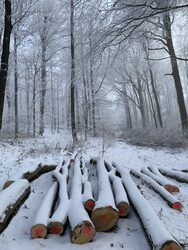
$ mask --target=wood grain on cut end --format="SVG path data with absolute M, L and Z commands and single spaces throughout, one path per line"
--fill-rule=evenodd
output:
M 86 210 L 90 211 L 94 211 L 93 210 L 95 206 L 95 201 L 90 199 L 89 201 L 88 199 L 87 203 L 86 201 L 84 205 L 86 209 Z
M 89 222 L 82 222 L 84 223 L 75 227 L 72 233 L 71 239 L 72 243 L 81 244 L 87 243 L 91 241 L 94 237 L 96 233 L 94 226 Z
M 113 228 L 116 224 L 118 220 L 119 216 L 119 215 L 118 211 L 111 207 L 106 207 L 104 208 L 99 208 L 95 209 L 92 213 L 92 217 L 91 218 L 95 226 L 97 232 L 103 231 L 107 231 Z
M 128 216 L 128 215 L 130 211 L 130 207 L 128 203 L 124 202 L 120 202 L 117 206 L 117 207 L 119 211 L 119 215 L 120 217 L 124 217 Z
M 172 241 L 168 241 L 170 242 L 166 242 L 165 245 L 164 243 L 160 250 L 181 250 L 182 249 L 178 243 Z
M 12 184 L 16 181 L 14 181 L 8 180 L 10 181 L 6 181 L 3 187 L 3 190 L 7 188 Z
M 59 222 L 53 222 L 49 224 L 48 229 L 49 233 L 52 234 L 62 235 L 64 231 L 64 227 L 63 224 L 62 224 Z
M 180 192 L 180 190 L 177 186 L 173 186 L 173 185 L 168 184 L 163 187 L 167 190 L 167 191 L 171 193 L 176 192 Z
M 39 238 L 46 238 L 47 236 L 47 227 L 45 225 L 41 224 L 37 224 L 32 227 L 30 232 L 32 239 Z

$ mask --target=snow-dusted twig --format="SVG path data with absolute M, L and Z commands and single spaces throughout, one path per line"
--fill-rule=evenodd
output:
M 10 220 L 15 214 L 15 213 L 23 202 L 24 202 L 30 193 L 30 186 L 28 181 L 24 179 L 23 179 L 15 181 L 11 186 L 8 187 L 4 190 L 0 192 L 0 233 L 7 227 Z
M 180 182 L 187 183 L 188 183 L 188 173 L 185 173 L 180 171 L 168 170 L 160 168 L 159 170 L 162 174 L 166 176 L 174 179 Z
M 167 201 L 168 205 L 172 208 L 177 210 L 181 210 L 182 206 L 181 202 L 179 201 L 172 195 L 160 185 L 158 183 L 148 176 L 133 169 L 131 169 L 130 173 L 138 178 L 139 178 L 144 181 L 151 187 L 166 201 Z
M 173 192 L 178 192 L 180 191 L 178 187 L 177 186 L 176 187 L 174 183 L 170 181 L 166 178 L 161 178 L 161 176 L 155 174 L 148 169 L 148 168 L 145 167 L 141 169 L 141 172 L 149 176 L 150 177 L 165 188 L 168 192 L 172 193 Z
M 62 174 L 56 170 L 54 171 L 53 176 L 57 181 L 59 184 L 59 204 L 49 221 L 48 229 L 51 234 L 57 234 L 61 235 L 62 234 L 64 230 L 64 226 L 67 220 L 69 207 L 70 201 L 68 197 L 67 183 L 68 179 L 68 164 L 70 163 L 65 163 L 62 170 Z
M 57 192 L 58 185 L 56 181 L 51 187 L 47 193 L 38 211 L 33 225 L 30 232 L 32 238 L 46 238 L 47 236 L 47 228 L 53 205 L 54 204 Z
M 137 213 L 140 218 L 143 225 L 147 234 L 148 238 L 151 243 L 152 247 L 152 249 L 157 250 L 181 250 L 181 248 L 179 244 L 166 229 L 164 225 L 160 220 L 148 202 L 142 195 L 138 189 L 130 176 L 129 172 L 123 168 L 116 164 L 117 169 L 118 169 L 121 174 L 123 183 L 124 183 L 126 189 L 129 197 Z
M 82 177 L 83 189 L 82 200 L 87 211 L 92 211 L 95 205 L 95 200 L 93 196 L 93 191 L 91 183 L 89 180 L 88 174 L 88 170 L 84 160 L 83 158 L 81 162 L 82 164 Z
M 115 203 L 114 198 L 109 179 L 108 173 L 106 169 L 104 164 L 104 160 L 101 158 L 97 158 L 99 159 L 95 159 L 98 176 L 98 187 L 99 185 L 98 192 L 98 198 L 96 202 L 96 204 L 92 213 L 92 220 L 96 228 L 96 231 L 106 231 L 110 229 L 115 226 L 118 220 L 119 216 L 119 212 L 115 205 Z
M 26 179 L 30 182 L 36 179 L 42 175 L 42 174 L 47 173 L 54 170 L 57 166 L 54 162 L 50 163 L 51 162 L 47 163 L 41 163 L 36 166 L 31 166 L 30 168 L 26 169 L 22 168 L 24 169 L 20 171 L 16 174 L 10 177 L 5 183 L 3 187 L 3 189 L 7 188 L 9 186 L 17 180 L 20 179 Z
M 93 224 L 90 219 L 88 214 L 85 209 L 82 202 L 82 177 L 80 165 L 80 161 L 76 158 L 74 162 L 74 164 L 72 164 L 71 168 L 73 168 L 73 175 L 71 183 L 70 198 L 70 203 L 68 217 L 72 232 L 71 241 L 74 243 L 81 244 L 89 242 L 94 238 L 95 234 L 95 229 Z

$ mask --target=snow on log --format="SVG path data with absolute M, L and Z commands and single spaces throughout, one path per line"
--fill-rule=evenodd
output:
M 126 191 L 123 185 L 120 177 L 115 174 L 117 174 L 117 170 L 116 169 L 113 165 L 106 161 L 105 162 L 105 166 L 108 172 L 109 176 L 112 186 L 113 192 L 114 194 L 116 207 L 118 208 L 119 212 L 119 216 L 121 217 L 125 217 L 129 214 L 130 208 L 130 207 Z
M 70 203 L 68 216 L 70 225 L 71 227 L 72 234 L 71 235 L 71 240 L 73 243 L 82 244 L 89 242 L 94 238 L 95 234 L 95 228 L 92 222 L 89 217 L 89 216 L 84 207 L 82 201 L 82 177 L 80 165 L 80 161 L 77 159 L 75 159 L 74 163 L 71 168 L 73 168 L 73 175 L 71 183 L 70 198 Z
M 82 162 L 82 176 L 83 190 L 82 199 L 84 206 L 85 207 L 87 211 L 91 212 L 94 209 L 95 205 L 95 200 L 93 196 L 93 191 L 91 183 L 89 180 L 88 174 L 88 170 L 84 160 L 82 158 L 81 164 Z
M 30 193 L 30 186 L 28 181 L 24 179 L 20 180 L 15 181 L 11 186 L 10 186 L 4 190 L 3 189 L 0 193 L 0 233 L 2 233 L 4 229 L 8 226 L 9 222 L 11 219 L 15 214 L 15 213 L 23 203 L 26 199 Z
M 187 183 L 188 183 L 188 173 L 185 173 L 180 171 L 168 170 L 160 168 L 159 170 L 162 174 L 166 176 L 174 179 L 180 182 Z
M 160 220 L 148 202 L 142 195 L 136 186 L 130 175 L 128 171 L 121 167 L 116 164 L 116 166 L 121 174 L 123 183 L 124 183 L 126 189 L 129 197 L 144 227 L 147 234 L 149 240 L 153 248 L 151 249 L 160 250 L 180 250 L 182 249 L 180 245 L 178 243 L 166 229 L 164 225 Z
M 17 180 L 20 179 L 26 179 L 30 182 L 36 179 L 42 175 L 42 174 L 47 173 L 54 170 L 55 169 L 57 165 L 54 163 L 41 163 L 36 166 L 32 166 L 28 168 L 24 168 L 16 174 L 10 177 L 8 181 L 6 181 L 3 187 L 3 189 L 7 188 L 9 186 Z
M 119 212 L 115 205 L 115 203 L 114 198 L 109 179 L 108 173 L 106 169 L 104 164 L 104 160 L 102 158 L 98 158 L 97 161 L 97 165 L 96 165 L 98 176 L 98 187 L 99 185 L 98 192 L 98 199 L 96 202 L 96 204 L 92 213 L 92 220 L 96 228 L 96 231 L 107 231 L 114 227 L 116 224 L 118 220 L 119 216 Z
M 182 205 L 180 201 L 178 200 L 166 190 L 151 178 L 148 176 L 133 169 L 131 169 L 130 173 L 136 177 L 139 178 L 144 181 L 151 187 L 167 202 L 170 207 L 177 210 L 181 210 L 182 209 Z
M 116 208 L 117 207 L 119 211 L 119 216 L 121 217 L 125 217 L 129 214 L 130 210 L 130 207 L 128 199 L 127 194 L 120 178 L 114 175 L 113 171 L 109 172 L 109 177 L 112 183 L 113 190 L 114 192 Z
M 44 200 L 43 200 L 41 205 L 37 213 L 34 224 L 31 229 L 30 232 L 31 236 L 33 239 L 38 238 L 46 238 L 47 236 L 47 227 L 51 213 L 52 208 L 54 204 L 57 192 L 58 185 L 56 181 L 51 187 L 45 196 Z
M 69 163 L 65 163 L 62 170 L 63 171 L 62 174 L 60 172 L 54 171 L 53 177 L 58 181 L 59 185 L 59 202 L 58 207 L 57 207 L 49 221 L 48 229 L 51 234 L 56 234 L 60 235 L 63 234 L 64 230 L 64 225 L 65 225 L 67 220 L 69 207 L 70 201 L 68 197 L 67 183 L 68 179 L 68 167 Z
M 180 191 L 178 187 L 177 186 L 176 187 L 174 183 L 170 181 L 166 178 L 161 178 L 161 176 L 158 176 L 149 170 L 149 169 L 145 167 L 141 169 L 141 172 L 149 176 L 150 177 L 165 188 L 168 192 L 172 193 L 173 192 L 178 192 Z

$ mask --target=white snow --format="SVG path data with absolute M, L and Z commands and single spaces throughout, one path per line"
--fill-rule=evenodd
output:
M 40 205 L 46 194 L 53 183 L 51 172 L 43 175 L 38 179 L 31 183 L 32 192 L 27 200 L 12 220 L 7 228 L 0 236 L 0 250 L 53 250 L 51 249 L 60 250 L 64 249 L 69 250 L 120 250 L 123 248 L 130 250 L 151 250 L 139 220 L 132 209 L 128 218 L 119 220 L 117 228 L 113 232 L 103 233 L 97 233 L 94 242 L 80 246 L 71 243 L 69 229 L 68 227 L 63 236 L 49 235 L 47 239 L 41 239 L 31 240 L 30 235 L 30 231 Z M 24 167 L 23 162 L 29 162 L 32 158 L 36 165 L 55 156 L 59 160 L 61 155 L 60 150 L 70 144 L 70 134 L 45 134 L 46 136 L 35 139 L 29 139 L 10 143 L 5 141 L 0 143 L 0 186 L 2 187 L 6 179 Z M 168 169 L 186 169 L 188 165 L 188 150 L 172 150 L 165 148 L 149 148 L 129 145 L 121 141 L 109 140 L 105 142 L 105 149 L 104 158 L 116 162 L 120 165 L 125 166 L 125 169 L 135 169 L 140 171 L 142 167 L 150 167 Z M 183 244 L 188 244 L 188 199 L 187 192 L 188 184 L 173 181 L 175 185 L 179 186 L 181 190 L 180 194 L 173 194 L 176 198 L 180 199 L 183 204 L 183 211 L 179 212 L 168 207 L 158 194 L 141 183 L 140 179 L 134 178 L 134 182 L 139 186 L 144 196 L 155 211 L 157 215 L 171 234 L 179 241 Z M 82 143 L 82 150 L 86 163 L 93 156 L 102 156 L 103 146 L 102 139 L 101 138 L 91 139 L 86 143 Z M 90 175 L 94 181 L 93 171 Z M 76 214 L 77 208 L 72 211 Z M 186 245 L 184 249 L 188 249 Z

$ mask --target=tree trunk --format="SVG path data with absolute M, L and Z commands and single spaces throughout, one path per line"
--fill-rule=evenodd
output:
M 33 114 L 32 113 L 33 117 L 33 137 L 35 137 L 36 133 L 36 83 L 37 71 L 37 67 L 35 64 L 34 69 L 34 73 L 33 82 L 33 86 L 32 101 L 32 112 Z
M 2 122 L 3 116 L 4 102 L 6 86 L 8 70 L 8 66 L 10 49 L 10 39 L 12 30 L 11 13 L 12 15 L 11 6 L 11 0 L 5 0 L 5 7 L 4 26 L 3 45 L 1 59 L 0 78 L 0 131 L 2 128 Z
M 47 25 L 47 21 L 48 17 L 46 16 L 45 15 L 44 20 L 43 29 L 41 34 L 41 38 L 42 54 L 41 71 L 41 92 L 40 109 L 40 123 L 39 134 L 42 135 L 43 135 L 44 131 L 44 120 L 45 106 L 45 102 L 46 88 L 47 82 L 46 75 L 47 77 L 46 64 L 46 58 L 47 40 L 47 35 L 46 33 L 48 28 Z
M 75 46 L 74 29 L 75 24 L 74 15 L 75 15 L 74 10 L 74 0 L 70 0 L 71 13 L 70 18 L 70 27 L 71 45 L 71 121 L 72 135 L 73 141 L 77 141 L 76 120 L 75 107 Z
M 182 85 L 180 75 L 177 61 L 176 54 L 174 47 L 172 36 L 171 24 L 170 15 L 169 11 L 168 11 L 164 13 L 163 20 L 165 34 L 165 38 L 166 40 L 169 53 L 172 67 L 172 74 L 174 79 L 177 97 L 179 110 L 181 119 L 182 129 L 183 133 L 186 134 L 187 134 L 188 126 L 188 120 L 186 107 L 184 98 Z
M 153 93 L 154 95 L 155 100 L 156 104 L 158 117 L 159 121 L 160 127 L 163 128 L 163 122 L 161 112 L 161 110 L 157 94 L 155 86 L 153 73 L 151 69 L 150 70 L 151 84 Z
M 18 136 L 18 67 L 17 50 L 17 34 L 15 30 L 14 35 L 14 104 L 15 120 L 15 138 L 19 137 Z

